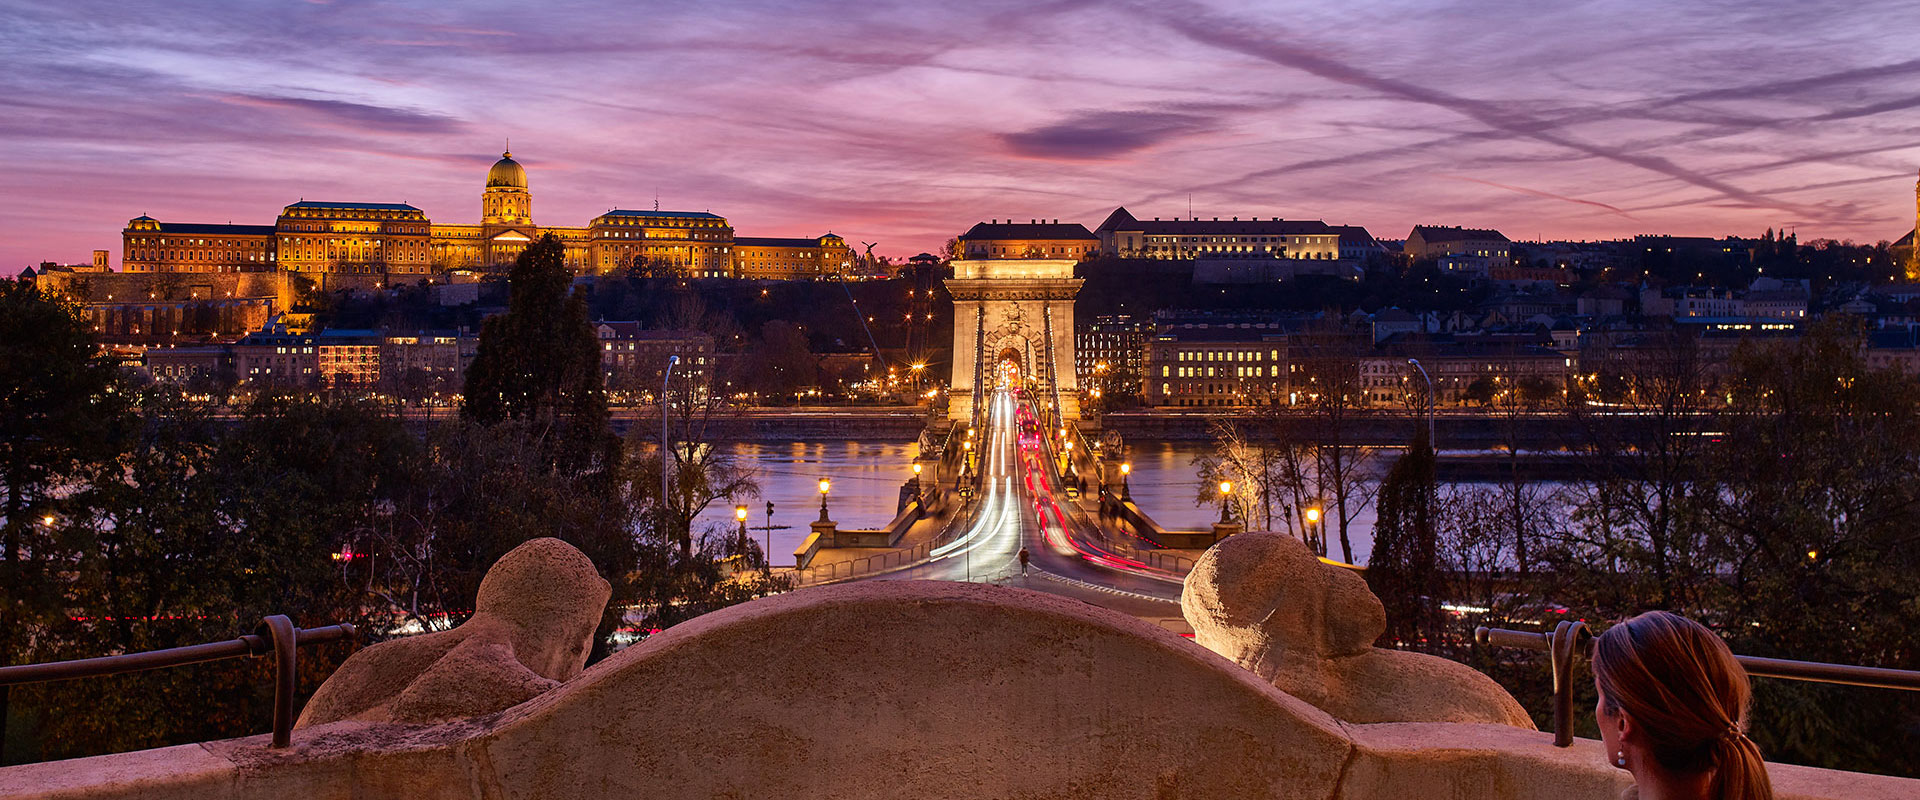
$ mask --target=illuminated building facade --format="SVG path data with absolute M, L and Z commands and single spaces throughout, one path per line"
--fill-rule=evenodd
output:
M 285 207 L 274 228 L 276 239 L 273 255 L 282 271 L 339 275 L 396 276 L 402 280 L 414 280 L 431 274 L 430 222 L 420 209 L 404 204 L 301 201 Z
M 1170 259 L 1214 259 L 1241 258 L 1313 260 L 1337 260 L 1342 258 L 1341 231 L 1318 220 L 1296 220 L 1248 218 L 1215 219 L 1138 220 L 1123 207 L 1113 211 L 1097 230 L 1101 250 L 1120 257 Z
M 1453 256 L 1481 259 L 1497 262 L 1510 261 L 1510 239 L 1496 230 L 1482 229 L 1468 229 L 1456 226 L 1422 226 L 1414 226 L 1406 240 L 1405 251 L 1409 257 L 1417 261 Z
M 831 234 L 812 239 L 748 239 L 745 258 L 736 253 L 734 231 L 726 218 L 709 212 L 613 209 L 591 220 L 586 227 L 545 227 L 535 224 L 526 171 L 507 151 L 489 170 L 481 196 L 479 224 L 433 223 L 421 209 L 405 204 L 301 201 L 285 207 L 274 225 L 169 223 L 144 215 L 131 220 L 123 232 L 123 271 L 153 273 L 280 271 L 350 279 L 338 283 L 412 282 L 457 269 L 482 269 L 510 264 L 524 249 L 545 234 L 554 234 L 565 246 L 567 266 L 577 274 L 605 274 L 629 269 L 699 278 L 746 277 L 794 280 L 845 272 L 851 267 L 852 255 L 842 238 Z
M 733 275 L 747 279 L 804 280 L 826 275 L 847 273 L 852 265 L 852 251 L 841 237 L 830 233 L 814 239 L 792 238 L 738 237 L 733 242 Z
M 1287 332 L 1273 328 L 1226 327 L 1171 327 L 1153 335 L 1144 349 L 1145 399 L 1148 406 L 1252 406 L 1286 403 L 1290 377 Z
M 956 257 L 974 260 L 997 259 L 1058 259 L 1081 260 L 1098 251 L 1099 239 L 1081 224 L 1038 220 L 1032 220 L 1028 223 L 1003 222 L 996 220 L 978 223 L 957 239 L 961 251 Z
M 131 220 L 123 233 L 123 272 L 185 272 L 189 273 L 267 271 L 274 269 L 276 246 L 276 227 L 268 225 L 164 223 L 143 214 Z
M 708 212 L 682 212 L 615 209 L 595 218 L 588 229 L 594 273 L 603 274 L 630 267 L 636 267 L 651 274 L 669 274 L 700 278 L 732 277 L 733 230 L 725 218 Z

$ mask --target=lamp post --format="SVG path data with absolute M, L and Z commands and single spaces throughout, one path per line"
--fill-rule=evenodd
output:
M 735 516 L 739 526 L 739 530 L 740 542 L 743 550 L 749 540 L 749 534 L 747 528 L 748 506 L 741 504 L 735 507 Z
M 1119 465 L 1123 480 L 1121 499 L 1123 501 L 1131 501 L 1129 478 L 1131 470 L 1131 466 L 1130 462 L 1125 462 Z
M 821 496 L 821 509 L 820 522 L 829 522 L 827 499 L 831 485 L 830 479 L 823 477 L 818 482 L 818 490 Z
M 912 466 L 914 477 L 914 493 L 916 504 L 924 504 L 922 475 L 923 467 L 917 460 Z
M 774 502 L 768 501 L 765 508 L 766 518 L 766 526 L 765 530 L 766 540 L 766 555 L 765 570 L 770 576 L 771 562 L 771 532 L 773 529 L 771 522 L 775 507 Z
M 663 375 L 663 388 L 659 399 L 662 421 L 661 448 L 661 493 L 662 525 L 663 529 L 670 527 L 669 507 L 671 467 L 671 455 L 668 418 L 669 414 L 669 391 L 671 374 L 674 366 L 680 362 L 679 356 L 671 355 Z
M 1220 482 L 1218 487 L 1221 501 L 1221 514 L 1220 523 L 1227 523 L 1231 521 L 1230 508 L 1230 499 L 1233 488 L 1233 482 L 1224 480 Z
M 1434 413 L 1436 397 L 1433 383 L 1427 372 L 1417 359 L 1409 358 L 1407 362 L 1418 370 L 1427 384 L 1428 392 L 1426 399 L 1426 407 L 1429 432 L 1429 447 L 1437 452 L 1434 429 Z
M 1307 524 L 1306 529 L 1309 547 L 1318 555 L 1324 555 L 1324 549 L 1320 543 L 1320 537 L 1316 531 L 1321 519 L 1321 510 L 1317 507 L 1309 507 L 1304 512 L 1305 519 Z

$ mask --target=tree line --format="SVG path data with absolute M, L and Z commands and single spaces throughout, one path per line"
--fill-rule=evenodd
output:
M 468 616 L 480 580 L 498 556 L 532 537 L 558 536 L 585 551 L 615 590 L 595 638 L 593 660 L 645 633 L 776 588 L 758 567 L 766 563 L 758 546 L 731 533 L 694 531 L 691 522 L 707 504 L 756 495 L 752 474 L 710 448 L 680 446 L 671 452 L 672 496 L 661 495 L 662 453 L 652 439 L 621 439 L 610 428 L 597 346 L 580 294 L 569 291 L 561 245 L 549 236 L 523 253 L 511 273 L 509 310 L 486 321 L 460 418 L 419 425 L 370 400 L 307 394 L 264 394 L 234 411 L 161 387 L 139 385 L 102 357 L 77 310 L 23 282 L 0 281 L 0 498 L 0 664 L 46 662 L 220 641 L 250 631 L 264 615 L 287 614 L 303 627 L 350 621 L 375 638 L 450 627 Z M 272 697 L 268 659 L 243 659 L 113 677 L 18 686 L 0 697 L 5 763 L 72 757 L 258 733 L 266 728 Z M 666 398 L 683 441 L 698 441 L 699 425 L 724 409 L 702 406 L 684 383 Z M 302 650 L 300 687 L 309 692 L 351 652 L 344 644 Z
M 1339 440 L 1343 408 L 1325 399 L 1304 413 L 1259 415 L 1219 426 L 1206 481 L 1231 476 L 1242 487 L 1233 498 L 1252 525 L 1307 535 L 1299 511 L 1311 502 L 1323 505 L 1334 556 L 1353 560 L 1340 526 L 1341 508 L 1371 503 L 1378 515 L 1366 575 L 1389 612 L 1384 646 L 1437 653 L 1475 665 L 1502 681 L 1545 724 L 1551 714 L 1549 671 L 1538 653 L 1484 648 L 1471 640 L 1474 625 L 1545 630 L 1564 618 L 1599 626 L 1648 609 L 1672 610 L 1711 625 L 1741 654 L 1910 669 L 1920 664 L 1920 393 L 1911 377 L 1865 362 L 1866 329 L 1859 320 L 1837 317 L 1816 323 L 1797 339 L 1748 340 L 1723 361 L 1684 336 L 1671 336 L 1617 357 L 1595 380 L 1546 397 L 1515 390 L 1493 397 L 1489 407 L 1510 423 L 1505 477 L 1489 483 L 1442 484 L 1424 421 L 1409 421 L 1408 446 L 1382 475 L 1346 473 L 1340 465 L 1384 456 Z M 1753 736 L 1772 760 L 1843 769 L 1920 776 L 1920 700 L 1913 693 L 1756 678 Z M 1574 480 L 1538 482 L 1523 466 L 1516 424 L 1523 415 L 1561 414 L 1567 434 L 1555 459 Z M 1576 680 L 1584 706 L 1592 707 L 1591 685 Z

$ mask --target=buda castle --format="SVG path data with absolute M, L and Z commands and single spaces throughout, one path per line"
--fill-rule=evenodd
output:
M 140 215 L 123 230 L 123 272 L 132 273 L 283 272 L 307 275 L 327 287 L 416 281 L 451 271 L 494 268 L 511 263 L 520 252 L 544 234 L 553 234 L 565 245 L 566 263 L 577 275 L 602 275 L 636 267 L 651 273 L 689 277 L 802 280 L 849 272 L 854 257 L 842 238 L 830 233 L 814 238 L 737 238 L 726 218 L 707 212 L 613 209 L 593 219 L 584 227 L 545 227 L 534 224 L 526 170 L 507 152 L 489 169 L 481 198 L 481 221 L 477 224 L 433 223 L 422 210 L 408 204 L 300 201 L 286 206 L 273 225 L 171 223 Z

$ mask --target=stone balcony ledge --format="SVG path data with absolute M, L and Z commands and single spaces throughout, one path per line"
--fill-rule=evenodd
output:
M 1626 784 L 1627 774 L 1608 766 L 1597 741 L 1553 748 L 1547 733 L 1501 724 L 1449 722 L 1346 723 L 1207 648 L 1139 620 L 1056 596 L 986 585 L 904 581 L 822 586 L 735 606 L 671 628 L 503 711 L 427 724 L 348 719 L 296 729 L 292 748 L 272 751 L 263 736 L 0 769 L 0 798 L 327 799 L 723 797 L 946 798 L 1614 798 Z M 1882 800 L 1920 796 L 1920 781 L 1773 764 L 1770 769 L 1779 798 Z

